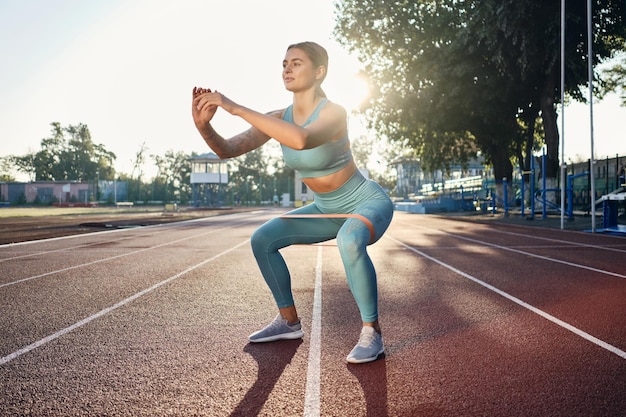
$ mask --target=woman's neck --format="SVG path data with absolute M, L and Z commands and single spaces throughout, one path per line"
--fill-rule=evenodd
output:
M 294 93 L 293 100 L 293 110 L 294 114 L 297 114 L 302 117 L 308 117 L 315 109 L 318 105 L 322 98 L 322 97 L 316 95 L 314 89 L 298 93 Z

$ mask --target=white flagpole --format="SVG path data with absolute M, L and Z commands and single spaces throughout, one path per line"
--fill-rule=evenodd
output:
M 596 213 L 595 206 L 595 171 L 594 148 L 594 135 L 593 112 L 593 77 L 592 34 L 593 29 L 592 22 L 592 0 L 587 0 L 588 33 L 588 60 L 589 94 L 590 133 L 591 154 L 590 163 L 591 196 L 591 208 L 592 232 L 596 232 L 596 221 L 595 217 Z
M 566 166 L 564 156 L 565 130 L 565 121 L 564 123 L 565 115 L 564 101 L 565 75 L 565 0 L 561 0 L 561 68 L 560 79 L 561 101 L 561 225 L 560 223 L 561 229 L 564 229 L 565 198 L 566 188 Z

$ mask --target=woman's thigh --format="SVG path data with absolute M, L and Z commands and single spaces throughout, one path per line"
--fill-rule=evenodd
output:
M 287 213 L 285 214 L 292 217 L 284 217 L 280 216 L 269 221 L 260 227 L 255 233 L 257 237 L 278 249 L 295 244 L 310 244 L 317 243 L 334 239 L 345 220 L 319 217 L 312 217 L 318 215 L 324 215 L 313 203 Z

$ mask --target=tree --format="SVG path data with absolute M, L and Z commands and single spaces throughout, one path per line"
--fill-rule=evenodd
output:
M 191 169 L 191 165 L 188 155 L 181 151 L 176 152 L 172 150 L 167 150 L 163 156 L 157 155 L 151 155 L 158 168 L 158 173 L 152 184 L 158 189 L 155 198 L 165 201 L 177 201 L 183 204 L 189 203 L 191 196 L 191 187 L 190 183 Z
M 30 175 L 36 181 L 61 181 L 65 180 L 86 181 L 91 181 L 97 178 L 104 179 L 113 179 L 115 174 L 113 164 L 116 157 L 114 153 L 107 151 L 104 145 L 94 143 L 87 126 L 83 124 L 73 125 L 64 128 L 57 122 L 52 122 L 51 137 L 42 139 L 40 151 L 32 152 L 22 156 L 12 156 L 11 158 L 18 170 Z
M 354 160 L 356 164 L 359 168 L 365 168 L 368 164 L 373 151 L 374 139 L 364 135 L 363 135 L 351 140 L 351 150 Z
M 273 178 L 271 182 L 268 174 L 269 160 L 266 154 L 264 147 L 261 147 L 235 158 L 230 161 L 230 172 L 229 181 L 231 185 L 231 189 L 239 194 L 242 201 L 259 203 L 264 200 L 264 197 L 269 199 L 268 191 L 273 183 Z
M 491 59 L 501 73 L 511 75 L 523 85 L 527 94 L 518 103 L 520 109 L 524 109 L 524 115 L 518 110 L 518 116 L 529 129 L 524 139 L 527 162 L 532 151 L 534 119 L 540 117 L 547 150 L 547 178 L 557 178 L 559 163 L 559 138 L 556 107 L 560 102 L 560 43 L 561 39 L 560 12 L 560 2 L 542 2 L 510 0 L 475 1 L 475 31 L 479 42 L 487 44 Z M 565 93 L 576 100 L 585 101 L 588 82 L 587 2 L 583 0 L 566 1 L 565 65 Z M 593 26 L 592 64 L 595 69 L 618 53 L 626 48 L 626 2 L 615 0 L 601 0 L 593 2 L 592 16 Z M 598 97 L 618 87 L 607 84 L 602 73 L 596 70 L 594 76 L 596 82 L 606 88 L 595 91 Z
M 364 110 L 371 126 L 391 141 L 400 141 L 410 146 L 422 161 L 423 169 L 432 172 L 438 170 L 447 171 L 452 164 L 464 164 L 480 150 L 494 163 L 494 169 L 504 177 L 510 173 L 511 167 L 508 157 L 509 145 L 501 146 L 517 129 L 514 117 L 514 104 L 506 102 L 497 85 L 499 80 L 495 66 L 486 59 L 484 48 L 476 47 L 469 51 L 463 34 L 467 12 L 454 1 L 429 2 L 383 1 L 357 1 L 345 1 L 337 7 L 339 16 L 336 31 L 340 41 L 352 51 L 359 51 L 373 86 L 372 100 Z M 493 117 L 494 113 L 508 117 Z
M 606 76 L 605 83 L 603 86 L 603 93 L 614 91 L 617 91 L 620 95 L 622 106 L 626 106 L 626 53 L 622 53 L 619 57 L 616 58 L 616 63 L 606 70 L 605 74 Z
M 452 162 L 462 162 L 479 150 L 493 165 L 496 179 L 511 177 L 511 158 L 517 156 L 521 163 L 529 158 L 538 132 L 536 121 L 540 115 L 550 161 L 548 175 L 556 176 L 558 165 L 558 132 L 556 122 L 556 106 L 560 100 L 559 81 L 560 34 L 559 3 L 528 0 L 452 0 L 422 1 L 346 0 L 336 5 L 337 22 L 334 35 L 351 51 L 357 53 L 366 67 L 375 93 L 364 113 L 378 133 L 391 139 L 409 143 L 422 158 L 425 167 L 444 170 Z M 567 91 L 573 99 L 584 100 L 582 92 L 586 78 L 586 11 L 582 0 L 568 2 L 567 27 Z M 602 0 L 594 10 L 594 65 L 609 58 L 614 52 L 625 49 L 624 1 Z
M 138 201 L 142 200 L 142 189 L 143 167 L 145 163 L 148 149 L 145 142 L 143 142 L 139 150 L 136 154 L 131 173 L 128 177 L 129 185 L 129 199 L 131 194 L 133 196 L 133 200 Z
M 11 158 L 9 157 L 0 157 L 0 182 L 13 182 L 15 181 L 15 177 L 10 173 L 12 162 Z
M 21 156 L 11 155 L 5 158 L 15 167 L 15 169 L 19 172 L 26 174 L 32 180 L 36 180 L 35 152 L 30 152 L 26 154 Z

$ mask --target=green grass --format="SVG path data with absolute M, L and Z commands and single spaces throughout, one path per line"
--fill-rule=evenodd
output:
M 11 207 L 9 208 L 0 208 L 0 218 L 21 217 L 61 216 L 64 215 L 91 215 L 114 214 L 143 213 L 148 213 L 163 212 L 163 207 L 122 208 L 108 207 L 21 207 Z

